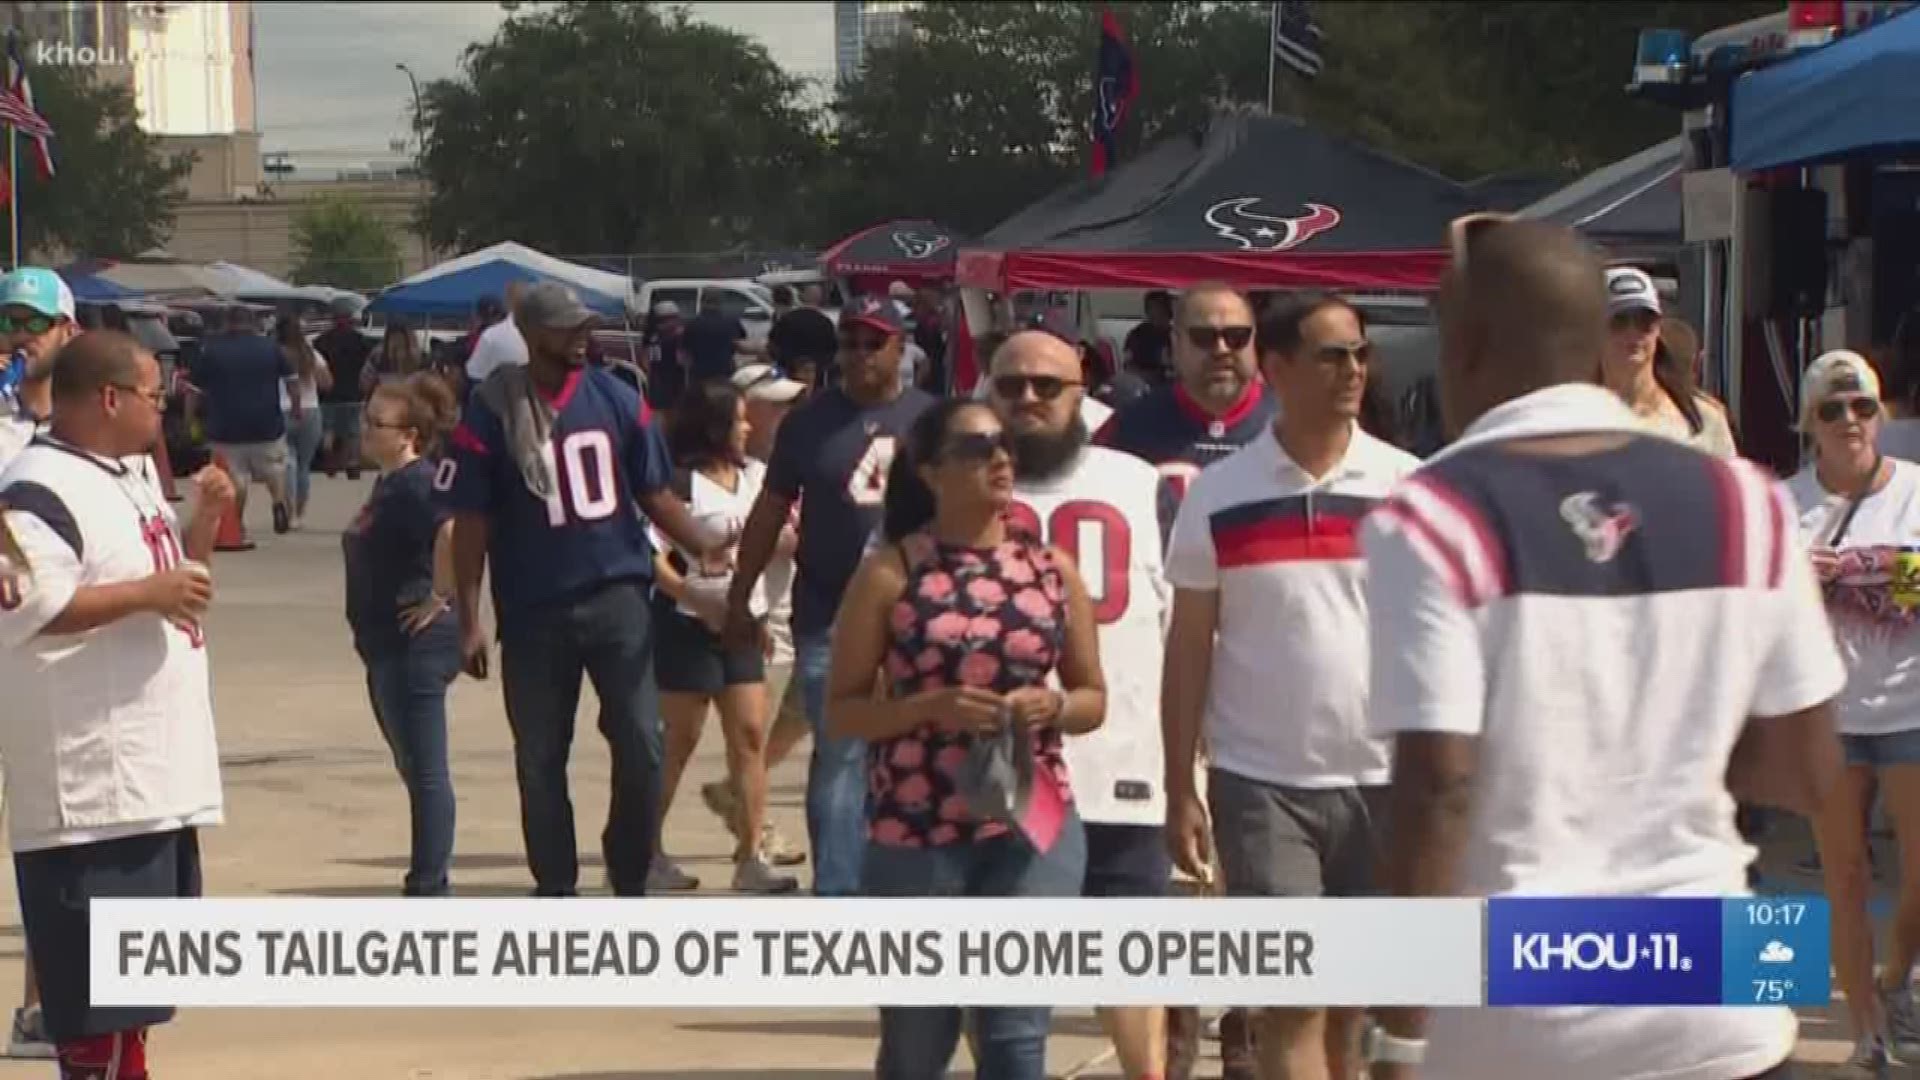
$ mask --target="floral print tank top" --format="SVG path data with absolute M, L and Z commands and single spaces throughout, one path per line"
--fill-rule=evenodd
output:
M 1049 550 L 1027 536 L 1011 537 L 990 551 L 949 545 L 918 533 L 900 544 L 908 566 L 907 585 L 891 610 L 886 672 L 894 697 L 962 684 L 1003 693 L 1046 684 L 1063 651 L 1066 610 L 1064 582 Z M 966 843 L 1005 834 L 1006 825 L 974 818 L 956 783 L 974 737 L 926 725 L 905 735 L 869 744 L 871 839 L 878 844 L 919 847 Z M 1037 777 L 1045 772 L 1065 798 L 1069 790 L 1059 731 L 1046 728 L 1033 738 Z

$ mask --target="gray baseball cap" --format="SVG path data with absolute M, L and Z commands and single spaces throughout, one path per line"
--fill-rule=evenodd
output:
M 592 310 L 583 305 L 575 291 L 558 282 L 542 281 L 527 289 L 516 306 L 515 317 L 517 322 L 533 328 L 573 330 L 596 322 L 598 317 Z

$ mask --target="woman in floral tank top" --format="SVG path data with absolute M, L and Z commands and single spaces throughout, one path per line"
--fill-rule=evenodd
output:
M 874 896 L 1078 896 L 1086 847 L 1061 752 L 1061 736 L 1094 730 L 1104 718 L 1105 698 L 1090 600 L 1071 559 L 1027 536 L 1008 533 L 1003 518 L 1014 485 L 1007 437 L 989 407 L 957 398 L 935 406 L 915 422 L 887 480 L 885 543 L 866 558 L 844 597 L 834 637 L 828 708 L 831 735 L 869 741 L 870 829 L 864 867 L 865 891 Z M 959 1008 L 883 1008 L 877 1075 L 884 1080 L 923 1080 L 944 1075 L 962 1030 Z M 997 1080 L 1041 1080 L 1051 1011 L 1043 1008 L 983 1008 L 978 1011 L 977 1072 Z M 1028 736 L 1011 741 L 1032 781 L 1025 804 L 989 812 L 969 798 L 969 760 L 1013 724 Z

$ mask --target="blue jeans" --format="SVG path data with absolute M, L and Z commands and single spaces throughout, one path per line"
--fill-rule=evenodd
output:
M 829 633 L 823 632 L 794 636 L 795 672 L 813 737 L 806 796 L 807 825 L 814 866 L 814 894 L 821 896 L 855 896 L 861 892 L 862 860 L 867 844 L 867 782 L 866 741 L 855 738 L 831 738 L 827 735 L 826 700 L 831 650 Z
M 456 803 L 449 769 L 446 700 L 447 690 L 461 668 L 459 620 L 450 612 L 396 651 L 362 654 L 373 713 L 409 794 L 411 826 L 411 857 L 402 892 L 409 896 L 446 896 L 455 834 Z
M 322 439 L 323 425 L 321 413 L 316 409 L 307 409 L 297 421 L 289 416 L 287 424 L 287 439 L 289 456 L 287 493 L 295 514 L 300 515 L 305 513 L 311 489 L 311 466 Z
M 609 885 L 616 896 L 643 896 L 653 854 L 662 783 L 662 733 L 652 663 L 653 628 L 648 581 L 628 580 L 607 583 L 576 599 L 505 613 L 500 620 L 502 684 L 515 750 L 524 840 L 538 896 L 577 895 L 578 859 L 567 769 L 583 675 L 591 680 L 600 704 L 599 728 L 609 745 L 611 764 L 610 806 L 601 841 Z
M 873 844 L 867 848 L 864 874 L 867 894 L 878 897 L 1079 897 L 1087 858 L 1084 830 L 1077 816 L 1070 814 L 1051 850 L 1040 854 L 1022 837 L 1007 835 L 976 843 L 917 848 Z M 933 1080 L 944 1076 L 962 1033 L 963 1011 L 957 1007 L 881 1008 L 881 1040 L 876 1065 L 877 1080 Z M 978 1040 L 977 1076 L 994 1080 L 1045 1080 L 1045 1052 L 1050 1023 L 1050 1008 L 1003 1008 L 974 1009 Z

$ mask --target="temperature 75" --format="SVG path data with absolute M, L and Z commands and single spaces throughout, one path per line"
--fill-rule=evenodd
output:
M 1794 994 L 1795 984 L 1793 979 L 1754 979 L 1753 983 L 1755 996 L 1754 1001 L 1759 1004 L 1777 1004 L 1784 1003 Z

